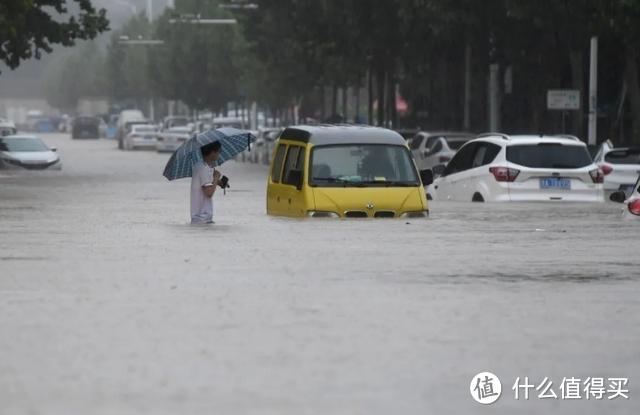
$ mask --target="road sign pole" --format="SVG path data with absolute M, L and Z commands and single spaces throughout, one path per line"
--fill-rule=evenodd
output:
M 588 141 L 589 145 L 597 145 L 597 105 L 598 83 L 598 38 L 594 36 L 591 39 L 591 51 L 590 74 L 589 106 L 588 137 Z

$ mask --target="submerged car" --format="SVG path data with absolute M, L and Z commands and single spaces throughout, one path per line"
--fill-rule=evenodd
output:
M 125 150 L 133 150 L 141 148 L 151 148 L 156 149 L 157 142 L 158 128 L 152 124 L 132 124 L 129 132 L 125 137 L 123 142 Z
M 468 133 L 442 132 L 418 132 L 410 141 L 409 145 L 419 169 L 432 169 L 436 166 L 445 164 L 449 162 L 460 148 L 469 141 L 476 137 Z
M 562 136 L 512 136 L 492 133 L 480 136 L 464 145 L 447 165 L 442 174 L 428 191 L 430 197 L 436 200 L 445 200 L 471 202 L 547 201 L 603 202 L 603 173 L 593 162 L 585 143 L 574 137 Z
M 430 171 L 419 172 L 403 137 L 392 131 L 380 128 L 357 126 L 298 126 L 285 129 L 278 140 L 268 179 L 267 190 L 267 214 L 278 216 L 328 218 L 372 218 L 427 217 L 429 209 L 423 186 L 432 183 L 432 175 Z
M 634 183 L 640 173 L 640 147 L 633 147 L 615 148 L 611 142 L 607 141 L 602 146 L 594 160 L 599 166 L 603 172 L 604 176 L 604 188 L 606 192 L 624 191 L 628 195 L 632 193 L 634 188 Z
M 72 123 L 72 139 L 88 138 L 92 138 L 96 139 L 100 138 L 100 129 L 102 121 L 99 117 L 86 117 L 84 116 L 75 118 Z
M 630 196 L 627 197 L 627 193 L 622 190 L 612 193 L 610 197 L 611 201 L 619 203 L 624 203 L 626 207 L 623 212 L 624 216 L 634 218 L 640 220 L 640 176 L 630 192 Z
M 0 168 L 38 170 L 50 169 L 55 170 L 59 170 L 63 167 L 55 148 L 49 148 L 40 138 L 30 135 L 13 135 L 11 136 L 0 137 Z

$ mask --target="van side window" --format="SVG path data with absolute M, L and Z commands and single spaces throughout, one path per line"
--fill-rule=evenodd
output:
M 285 154 L 286 150 L 286 145 L 282 144 L 279 144 L 273 163 L 271 175 L 272 182 L 276 183 L 280 183 L 282 175 L 282 168 Z
M 299 146 L 290 146 L 286 156 L 285 166 L 283 174 L 283 181 L 286 181 L 289 173 L 292 170 L 299 170 L 303 171 L 304 155 L 304 149 Z

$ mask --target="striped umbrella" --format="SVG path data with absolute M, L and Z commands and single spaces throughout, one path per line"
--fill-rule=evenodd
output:
M 233 158 L 237 155 L 250 148 L 251 143 L 255 141 L 256 137 L 249 132 L 231 128 L 219 128 L 221 129 L 211 130 L 195 135 L 178 148 L 173 154 L 165 167 L 163 175 L 170 181 L 183 178 L 192 177 L 192 167 L 197 163 L 203 161 L 201 147 L 217 141 L 221 142 L 221 149 L 220 156 L 217 162 L 218 166 Z

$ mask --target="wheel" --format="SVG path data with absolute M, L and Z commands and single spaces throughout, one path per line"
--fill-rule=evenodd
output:
M 483 196 L 479 193 L 476 193 L 473 195 L 472 202 L 476 202 L 480 203 L 484 202 L 484 200 Z

